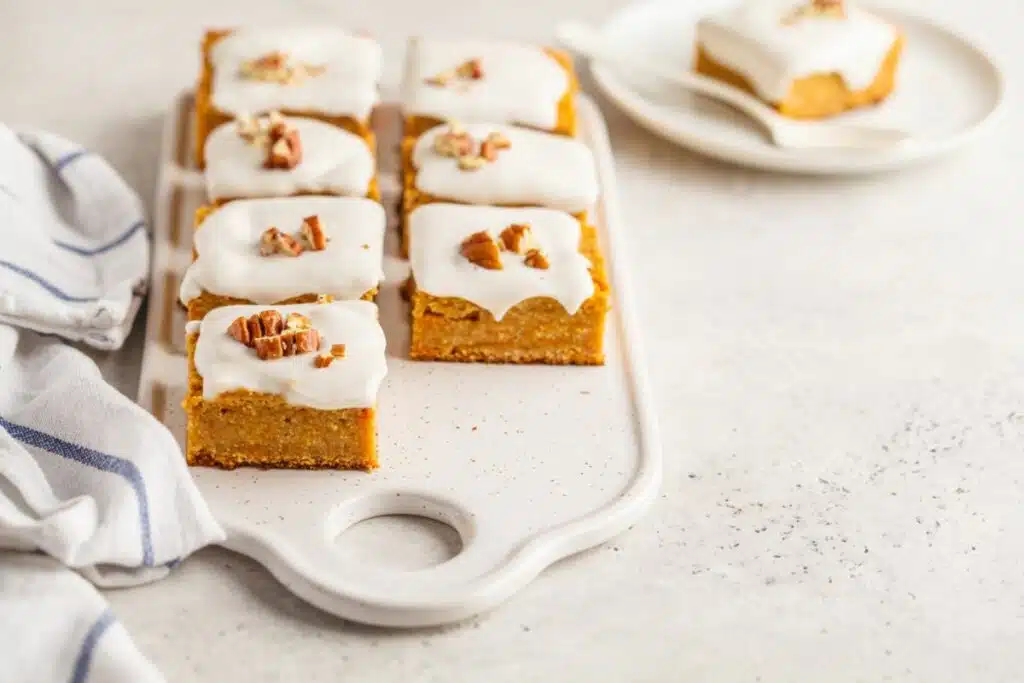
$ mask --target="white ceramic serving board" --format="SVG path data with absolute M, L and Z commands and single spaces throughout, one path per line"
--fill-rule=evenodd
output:
M 598 64 L 592 69 L 598 86 L 637 123 L 670 140 L 704 154 L 738 164 L 780 171 L 814 174 L 857 174 L 890 170 L 936 157 L 964 146 L 991 122 L 1005 101 L 1004 76 L 992 59 L 968 40 L 922 16 L 926 2 L 914 11 L 876 5 L 870 8 L 905 31 L 906 41 L 895 92 L 881 105 L 852 112 L 827 122 L 850 122 L 905 129 L 914 137 L 908 143 L 880 150 L 812 150 L 781 148 L 772 144 L 758 125 L 728 107 L 661 81 Z M 676 71 L 692 71 L 696 22 L 704 15 L 734 4 L 739 0 L 706 0 L 698 3 L 669 0 L 643 0 L 616 11 L 601 28 L 603 37 L 618 49 L 638 55 Z
M 606 367 L 497 366 L 414 362 L 407 359 L 408 311 L 397 290 L 405 275 L 405 264 L 398 257 L 396 230 L 389 230 L 385 268 L 387 279 L 378 298 L 387 339 L 389 373 L 378 396 L 380 469 L 374 472 L 221 470 L 193 467 L 192 474 L 228 535 L 225 546 L 258 560 L 295 594 L 340 617 L 376 625 L 406 627 L 434 625 L 463 619 L 499 604 L 559 559 L 605 541 L 635 523 L 655 497 L 661 478 L 660 446 L 630 297 L 622 244 L 625 231 L 618 218 L 612 160 L 602 117 L 590 99 L 580 98 L 581 137 L 596 152 L 604 198 L 595 214 L 603 237 L 615 297 L 608 331 Z M 203 198 L 202 175 L 189 167 L 191 98 L 187 93 L 177 101 L 166 124 L 155 221 L 153 277 L 139 400 L 184 441 L 184 415 L 180 405 L 185 390 L 184 311 L 175 301 L 181 273 L 190 260 L 192 214 Z M 366 519 L 387 515 L 415 515 L 450 524 L 461 538 L 462 551 L 445 562 L 419 570 L 398 569 L 341 552 L 336 540 L 345 530 Z M 385 105 L 377 117 L 383 190 L 389 210 L 397 201 L 398 111 Z M 407 541 L 385 523 L 374 527 L 380 549 Z

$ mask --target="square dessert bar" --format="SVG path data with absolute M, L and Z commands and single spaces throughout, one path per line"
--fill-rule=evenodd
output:
M 412 323 L 410 357 L 417 360 L 596 365 L 604 362 L 603 339 L 609 292 L 602 259 L 593 230 L 584 231 L 579 221 L 565 212 L 535 208 L 506 208 L 434 203 L 416 209 L 410 217 L 411 313 Z
M 884 20 L 843 0 L 748 0 L 743 4 L 703 19 L 698 23 L 696 71 L 750 92 L 774 107 L 783 115 L 803 119 L 823 118 L 882 101 L 893 91 L 904 40 L 899 30 Z
M 381 50 L 379 44 L 369 37 L 355 35 L 337 27 L 308 26 L 275 28 L 249 28 L 208 31 L 202 44 L 202 69 L 196 92 L 197 161 L 200 168 L 205 168 L 204 147 L 207 136 L 219 126 L 237 117 L 266 114 L 272 111 L 321 119 L 369 139 L 371 113 L 378 100 L 377 86 L 381 70 Z
M 385 338 L 377 319 L 377 306 L 364 301 L 284 306 L 232 306 L 215 309 L 202 320 L 188 323 L 189 389 L 183 405 L 187 415 L 186 457 L 189 464 L 222 467 L 374 469 L 377 465 L 375 426 L 376 394 L 386 373 Z
M 503 206 L 533 206 L 559 210 L 572 214 L 586 226 L 586 213 L 598 199 L 598 183 L 593 155 L 586 145 L 574 139 L 503 124 L 476 123 L 463 125 L 449 124 L 434 127 L 418 138 L 406 138 L 403 142 L 403 178 L 402 221 L 403 237 L 407 237 L 407 218 L 417 207 L 433 202 L 441 202 Z
M 245 119 L 221 125 L 208 136 L 205 147 L 207 162 L 205 176 L 208 199 L 217 204 L 240 198 L 281 197 L 299 195 L 325 195 L 365 197 L 379 201 L 380 197 L 376 175 L 375 153 L 372 136 L 367 139 L 320 120 L 301 117 L 286 117 L 273 112 L 267 116 Z
M 182 279 L 180 300 L 188 309 L 188 320 L 200 320 L 212 309 L 230 305 L 312 303 L 323 297 L 335 300 L 373 299 L 383 278 L 382 255 L 386 216 L 381 204 L 365 198 L 304 196 L 296 197 L 234 201 L 220 207 L 202 207 L 197 211 L 193 261 Z
M 578 86 L 571 59 L 566 53 L 548 48 L 513 42 L 469 40 L 442 40 L 415 37 L 409 42 L 402 94 L 406 135 L 416 136 L 441 123 L 449 121 L 510 123 L 564 135 L 574 135 L 576 129 L 575 96 Z

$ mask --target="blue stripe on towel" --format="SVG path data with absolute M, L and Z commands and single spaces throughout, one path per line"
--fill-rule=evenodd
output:
M 67 294 L 35 273 L 16 265 L 6 261 L 0 260 L 0 267 L 5 268 L 34 282 L 43 288 L 52 295 L 63 301 L 74 303 L 82 303 L 98 301 L 98 297 L 80 297 Z
M 86 683 L 93 656 L 96 646 L 100 638 L 115 621 L 114 615 L 108 608 L 99 617 L 90 628 L 85 637 L 75 661 L 71 677 L 69 683 Z
M 145 221 L 140 219 L 131 225 L 124 233 L 105 245 L 91 249 L 80 247 L 56 240 L 54 240 L 54 245 L 83 256 L 92 256 L 107 252 L 120 246 L 129 240 L 136 233 L 145 228 Z
M 80 158 L 89 154 L 88 150 L 80 149 L 69 153 L 57 159 L 53 165 L 54 171 L 60 172 L 70 164 Z
M 128 460 L 91 449 L 34 429 L 13 423 L 0 416 L 0 427 L 4 428 L 12 437 L 23 443 L 100 470 L 121 476 L 130 484 L 136 496 L 139 508 L 141 539 L 143 555 L 142 562 L 143 566 L 154 566 L 148 498 L 142 475 L 136 464 Z

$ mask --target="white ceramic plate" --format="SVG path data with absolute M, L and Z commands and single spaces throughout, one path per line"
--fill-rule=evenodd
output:
M 593 72 L 599 87 L 635 121 L 670 140 L 704 154 L 740 164 L 781 171 L 822 174 L 850 174 L 888 170 L 933 157 L 964 145 L 992 119 L 1004 99 L 1003 75 L 989 57 L 965 39 L 920 17 L 895 9 L 872 8 L 904 30 L 908 39 L 894 94 L 877 108 L 851 113 L 837 119 L 897 127 L 910 131 L 915 137 L 912 143 L 884 151 L 810 151 L 781 149 L 772 145 L 755 124 L 727 107 L 659 81 L 619 72 L 605 65 L 594 64 Z M 655 59 L 677 70 L 692 70 L 695 23 L 701 15 L 734 4 L 736 0 L 708 0 L 689 2 L 658 0 L 628 6 L 615 14 L 601 29 L 604 37 L 620 48 Z
M 408 311 L 398 292 L 408 267 L 397 255 L 397 230 L 388 230 L 385 264 L 386 279 L 377 298 L 387 339 L 389 373 L 380 391 L 378 407 L 378 443 L 381 468 L 374 472 L 191 469 L 193 477 L 228 536 L 223 545 L 260 561 L 289 589 L 318 607 L 351 620 L 383 626 L 419 627 L 464 619 L 503 602 L 557 560 L 596 545 L 625 530 L 645 512 L 657 493 L 661 476 L 660 446 L 633 311 L 623 241 L 628 232 L 619 221 L 610 149 L 600 110 L 586 97 L 579 98 L 580 138 L 594 151 L 603 195 L 593 216 L 601 232 L 614 298 L 606 339 L 607 365 L 600 367 L 509 366 L 413 362 L 408 359 Z M 190 261 L 192 214 L 203 199 L 203 177 L 188 164 L 192 97 L 178 101 L 166 124 L 154 227 L 153 270 L 139 400 L 183 442 L 185 422 L 181 404 L 187 385 L 183 309 L 175 302 L 182 271 Z M 395 567 L 385 560 L 423 550 L 423 538 L 410 539 L 408 524 L 395 514 L 425 518 L 448 524 L 461 539 L 462 550 L 442 563 L 413 570 Z M 392 209 L 397 199 L 396 153 L 401 119 L 397 107 L 384 104 L 376 117 L 385 205 Z M 385 516 L 360 535 L 374 550 L 355 554 L 338 538 L 362 521 Z

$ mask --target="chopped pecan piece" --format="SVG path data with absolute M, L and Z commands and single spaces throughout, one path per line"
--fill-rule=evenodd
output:
M 320 338 L 317 330 L 311 328 L 302 330 L 295 330 L 288 333 L 291 337 L 292 341 L 292 353 L 296 355 L 316 351 L 320 349 Z
M 251 116 L 241 116 L 236 121 L 236 126 L 238 134 L 242 139 L 251 144 L 258 142 L 261 136 L 262 132 L 260 124 L 258 120 Z
M 270 227 L 261 234 L 260 241 L 260 252 L 261 256 L 270 256 L 277 252 L 278 248 L 278 237 L 280 233 L 276 227 Z
M 285 354 L 283 340 L 281 335 L 267 336 L 254 339 L 254 348 L 258 357 L 262 360 L 272 360 L 282 358 Z
M 539 249 L 534 248 L 527 251 L 524 259 L 525 265 L 532 268 L 544 270 L 548 269 L 550 264 L 545 254 Z
M 320 369 L 328 367 L 332 364 L 334 360 L 334 356 L 330 354 L 318 354 L 314 359 L 314 367 Z
M 254 340 L 265 335 L 258 316 L 257 315 L 253 315 L 248 318 L 246 322 L 249 332 L 250 341 L 249 346 L 253 346 Z
M 532 234 L 529 225 L 523 224 L 512 224 L 503 230 L 500 235 L 501 244 L 505 250 L 515 253 L 521 254 L 525 252 L 531 242 Z
M 461 255 L 474 264 L 483 268 L 491 270 L 502 270 L 499 247 L 486 231 L 480 231 L 469 236 L 462 243 L 460 249 Z
M 293 237 L 286 233 L 278 232 L 275 238 L 276 252 L 284 254 L 292 257 L 300 255 L 303 250 L 302 245 Z
M 480 169 L 487 161 L 485 158 L 480 156 L 467 155 L 458 157 L 458 167 L 460 170 L 471 171 Z
M 307 245 L 311 250 L 317 251 L 324 250 L 327 244 L 327 239 L 318 215 L 312 215 L 303 219 L 301 230 L 301 234 Z
M 337 358 L 344 358 L 346 354 L 346 344 L 333 344 L 330 349 L 330 353 L 332 357 Z
M 460 158 L 468 155 L 472 153 L 474 141 L 469 133 L 451 126 L 447 131 L 439 134 L 435 137 L 433 145 L 434 151 L 443 156 L 449 157 Z
M 271 136 L 267 156 L 264 164 L 265 168 L 288 170 L 295 168 L 302 161 L 302 148 L 298 130 L 294 129 L 288 129 L 284 134 L 276 138 Z
M 459 65 L 456 69 L 456 74 L 459 78 L 473 80 L 478 80 L 483 78 L 484 74 L 482 65 L 482 61 L 478 58 L 472 58 Z
M 844 0 L 810 0 L 807 4 L 796 7 L 783 18 L 783 23 L 789 25 L 794 24 L 808 17 L 815 17 L 835 19 L 845 19 L 847 15 Z
M 277 310 L 269 309 L 263 311 L 258 314 L 258 319 L 264 336 L 272 336 L 280 334 L 285 326 L 281 315 Z
M 480 156 L 489 161 L 495 161 L 498 156 L 498 152 L 503 149 L 507 149 L 511 147 L 511 141 L 503 134 L 499 132 L 491 132 L 480 145 Z
M 425 83 L 432 86 L 444 87 L 456 77 L 455 71 L 451 70 L 447 70 L 424 79 Z
M 312 323 L 308 317 L 300 313 L 292 312 L 287 317 L 284 324 L 284 327 L 289 330 L 300 330 L 311 329 Z
M 247 318 L 240 316 L 232 322 L 228 329 L 228 334 L 238 342 L 248 347 L 252 345 L 252 337 L 249 328 Z

